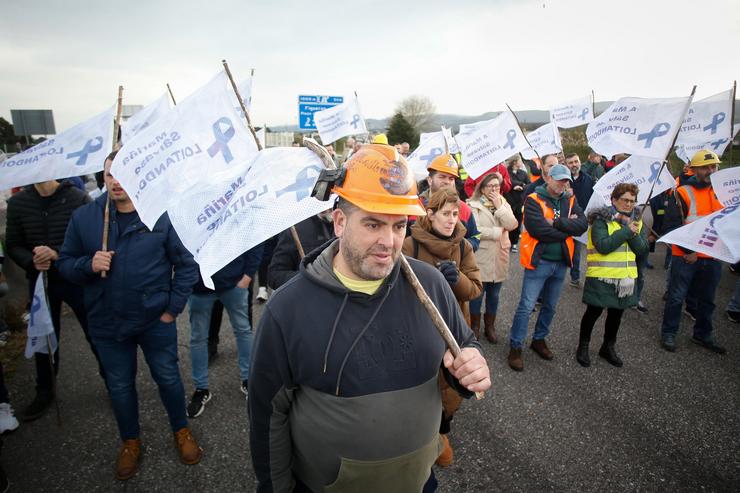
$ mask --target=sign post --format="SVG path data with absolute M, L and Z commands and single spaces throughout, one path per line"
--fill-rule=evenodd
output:
M 327 109 L 337 105 L 343 103 L 343 97 L 339 96 L 304 95 L 298 95 L 299 125 L 299 130 L 317 130 L 314 121 L 313 116 L 315 112 Z

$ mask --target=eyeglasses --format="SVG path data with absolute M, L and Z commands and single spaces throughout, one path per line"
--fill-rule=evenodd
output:
M 488 184 L 482 188 L 487 189 L 500 188 L 500 184 L 496 183 L 497 184 Z
M 636 204 L 637 202 L 636 200 L 628 199 L 629 198 L 620 197 L 618 200 L 626 204 Z

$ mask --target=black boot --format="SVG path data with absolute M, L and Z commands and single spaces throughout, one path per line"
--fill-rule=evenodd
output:
M 585 341 L 581 340 L 578 345 L 576 353 L 576 359 L 579 364 L 583 367 L 589 367 L 591 362 L 590 363 L 589 350 L 589 341 Z
M 23 411 L 21 415 L 21 420 L 25 422 L 36 420 L 42 416 L 51 405 L 54 397 L 51 390 L 37 390 L 35 398 Z
M 599 356 L 603 358 L 612 365 L 616 367 L 622 367 L 623 363 L 617 354 L 615 350 L 615 344 L 613 341 L 607 342 L 605 341 L 602 346 L 599 352 Z

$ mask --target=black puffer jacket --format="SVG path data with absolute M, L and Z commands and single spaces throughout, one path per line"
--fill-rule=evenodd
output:
M 90 197 L 67 181 L 61 183 L 55 192 L 50 197 L 41 197 L 33 185 L 26 188 L 8 199 L 6 237 L 7 255 L 17 264 L 26 271 L 27 278 L 35 279 L 37 272 L 33 264 L 33 250 L 36 246 L 45 245 L 58 252 L 63 244 L 67 227 L 73 212 L 82 205 L 91 201 Z

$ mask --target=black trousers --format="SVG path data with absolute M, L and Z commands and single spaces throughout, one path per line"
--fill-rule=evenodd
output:
M 60 323 L 62 302 L 66 303 L 72 310 L 82 329 L 85 337 L 96 359 L 100 376 L 105 380 L 105 374 L 97 351 L 89 335 L 87 318 L 83 300 L 83 287 L 69 282 L 60 277 L 58 273 L 50 271 L 48 275 L 47 294 L 52 322 L 58 343 L 58 347 L 54 354 L 54 364 L 53 373 L 55 377 L 59 371 L 60 351 Z M 36 386 L 36 391 L 51 391 L 53 386 L 52 371 L 48 354 L 36 353 L 35 360 L 37 381 Z M 29 283 L 30 299 L 33 299 L 36 279 L 31 279 Z
M 586 342 L 590 341 L 592 332 L 595 324 L 605 308 L 587 304 L 586 311 L 582 318 L 580 328 L 580 341 Z M 605 326 L 604 343 L 615 343 L 621 322 L 621 319 L 624 309 L 608 308 Z

